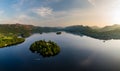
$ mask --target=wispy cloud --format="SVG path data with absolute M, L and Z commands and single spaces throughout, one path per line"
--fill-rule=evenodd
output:
M 49 16 L 47 15 L 52 15 L 53 11 L 53 9 L 48 7 L 39 7 L 41 8 L 33 9 L 33 12 L 37 14 L 42 17 Z
M 29 0 L 17 0 L 19 1 L 11 6 L 15 9 L 17 10 L 15 11 L 20 11 L 21 9 L 21 5 L 22 7 L 25 3 L 26 2 Z
M 92 4 L 94 6 L 96 6 L 95 1 L 97 0 L 88 0 L 88 2 Z
M 45 0 L 48 2 L 59 2 L 63 0 L 61 0 Z
M 26 20 L 29 20 L 30 18 L 28 15 L 22 14 L 20 16 L 19 14 L 16 18 L 16 22 L 17 21 L 21 23 L 22 23 Z

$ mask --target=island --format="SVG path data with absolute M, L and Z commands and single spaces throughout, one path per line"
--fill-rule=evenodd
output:
M 30 47 L 30 49 L 33 53 L 37 52 L 37 53 L 42 55 L 44 57 L 48 57 L 57 55 L 60 51 L 60 47 L 54 42 L 49 40 L 50 41 L 40 40 L 39 41 L 35 41 Z
M 57 35 L 59 35 L 63 32 L 56 32 Z

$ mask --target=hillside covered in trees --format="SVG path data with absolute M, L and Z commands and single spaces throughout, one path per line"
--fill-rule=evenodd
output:
M 106 40 L 111 39 L 120 39 L 120 25 L 118 25 L 106 26 L 102 28 L 96 27 L 92 27 L 79 25 L 64 27 L 44 27 L 29 25 L 24 25 L 20 24 L 16 23 L 18 24 L 1 24 L 0 27 L 0 34 L 3 34 L 5 36 L 13 35 L 14 36 L 18 36 L 27 37 L 31 35 L 31 34 L 38 33 L 42 33 L 46 32 L 44 33 L 51 32 L 64 31 L 70 33 L 78 35 L 84 35 L 95 38 L 100 39 Z
M 112 39 L 120 39 L 120 25 L 106 26 L 102 28 L 100 28 L 96 27 L 96 28 L 85 26 L 79 25 L 81 26 L 78 25 L 76 26 L 72 26 L 64 28 L 64 31 L 75 34 L 80 35 L 84 35 L 99 39 L 107 40 Z

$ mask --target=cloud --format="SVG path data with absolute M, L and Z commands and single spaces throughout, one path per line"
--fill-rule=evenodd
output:
M 20 15 L 15 18 L 18 18 L 16 19 L 20 21 L 24 20 L 29 19 L 31 18 L 27 15 L 24 14 Z
M 45 0 L 42 2 L 45 2 L 47 4 L 52 3 L 56 3 L 61 1 L 63 0 Z
M 20 0 L 19 5 L 23 5 L 27 0 Z
M 42 17 L 49 16 L 47 15 L 52 15 L 53 11 L 53 9 L 48 7 L 39 7 L 41 8 L 33 9 L 33 12 Z
M 20 11 L 21 10 L 21 6 L 22 6 L 27 2 L 29 1 L 27 0 L 17 0 L 19 1 L 11 6 L 15 9 L 17 10 L 15 11 Z
M 15 17 L 16 21 L 13 22 L 18 23 L 29 24 L 33 24 L 32 20 L 33 22 L 34 18 L 26 14 L 21 14 Z
M 88 2 L 92 4 L 94 6 L 96 6 L 95 1 L 97 0 L 88 0 Z
M 33 19 L 34 18 L 26 14 L 20 14 L 18 15 L 17 15 L 11 18 L 6 18 L 8 17 L 1 19 L 0 18 L 0 22 L 4 24 L 8 24 L 8 23 L 12 24 L 16 23 L 27 24 L 34 24 Z
M 82 61 L 81 65 L 83 66 L 87 66 L 91 65 L 91 64 L 94 60 L 96 56 L 96 54 L 94 52 L 93 54 L 89 56 L 84 60 Z
M 45 0 L 48 2 L 59 2 L 63 0 L 61 0 Z

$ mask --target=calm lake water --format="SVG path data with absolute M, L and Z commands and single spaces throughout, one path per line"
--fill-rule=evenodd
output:
M 21 44 L 0 49 L 0 71 L 120 71 L 120 40 L 109 40 L 104 42 L 103 40 L 100 40 L 85 36 L 79 36 L 63 32 L 61 35 L 56 35 L 56 33 L 51 33 L 35 34 L 27 38 L 25 42 Z M 45 57 L 45 58 L 40 55 L 36 53 L 32 53 L 29 49 L 31 44 L 36 41 L 39 40 L 43 40 L 43 39 L 47 40 L 51 40 L 55 42 L 61 47 L 61 51 L 58 55 L 51 57 Z

